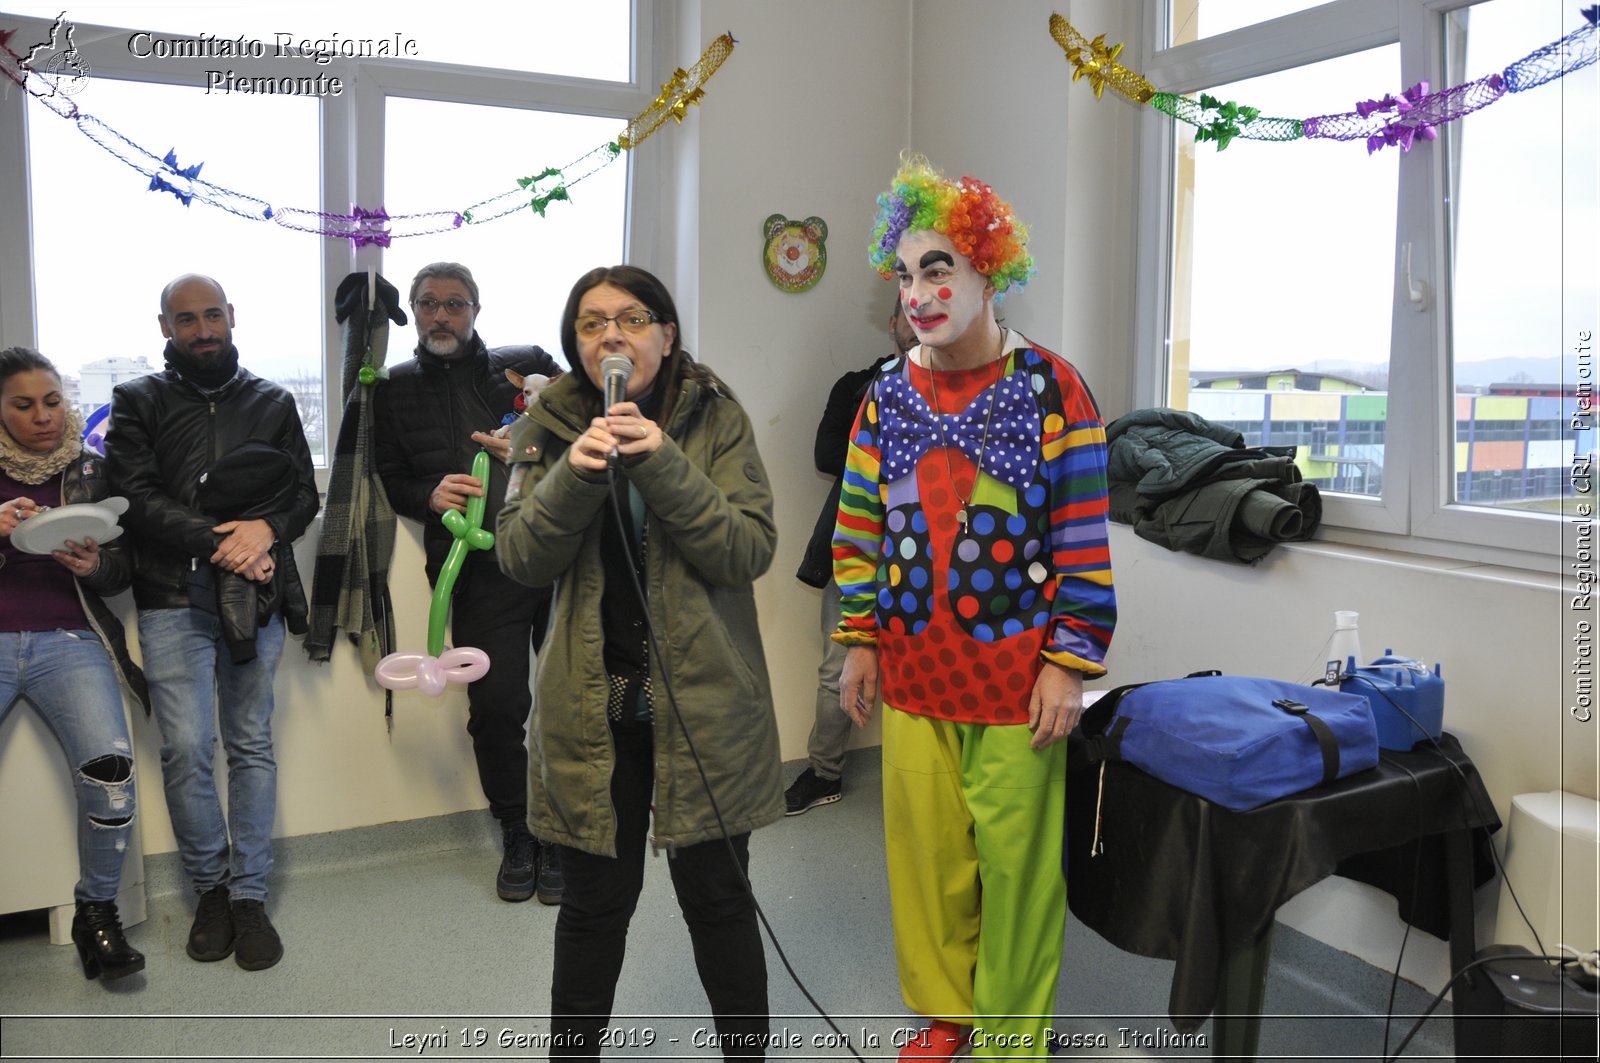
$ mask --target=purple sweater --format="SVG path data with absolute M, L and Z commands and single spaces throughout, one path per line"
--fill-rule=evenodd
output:
M 84 630 L 90 627 L 71 573 L 51 556 L 30 554 L 16 549 L 7 538 L 0 543 L 0 632 L 67 630 Z M 24 495 L 42 506 L 55 507 L 61 505 L 61 479 L 54 475 L 40 485 L 25 485 L 0 472 L 0 504 Z

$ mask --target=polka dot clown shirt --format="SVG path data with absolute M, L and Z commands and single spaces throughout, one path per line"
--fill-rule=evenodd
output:
M 878 646 L 883 701 L 898 710 L 967 723 L 1025 724 L 1033 684 L 1044 659 L 1092 676 L 1101 675 L 1117 612 L 1107 539 L 1106 435 L 1093 399 L 1076 370 L 1067 361 L 1008 330 L 1000 360 L 974 369 L 934 372 L 905 357 L 887 364 L 869 389 L 853 428 L 833 544 L 834 572 L 844 600 L 837 642 Z

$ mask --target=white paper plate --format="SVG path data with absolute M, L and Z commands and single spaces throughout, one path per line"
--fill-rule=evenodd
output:
M 117 522 L 117 517 L 128 509 L 128 500 L 122 496 L 113 496 L 95 503 L 77 503 L 54 508 L 22 521 L 11 534 L 10 541 L 19 551 L 34 554 L 48 554 L 55 550 L 66 549 L 67 540 L 82 543 L 91 537 L 99 544 L 105 544 L 119 537 L 125 531 Z

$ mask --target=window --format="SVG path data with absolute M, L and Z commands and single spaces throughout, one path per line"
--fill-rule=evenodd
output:
M 1169 43 L 1181 44 L 1226 33 L 1273 18 L 1298 12 L 1325 2 L 1325 0 L 1173 0 Z
M 237 313 L 234 337 L 243 364 L 258 375 L 281 382 L 296 395 L 314 457 L 326 453 L 321 399 L 323 372 L 321 260 L 315 238 L 263 221 L 252 221 L 198 202 L 183 207 L 170 193 L 151 192 L 141 177 L 101 148 L 75 124 L 34 103 L 27 122 L 37 346 L 60 370 L 69 395 L 86 414 L 109 402 L 114 384 L 163 368 L 158 298 L 163 283 L 189 271 L 212 275 L 222 283 Z M 281 203 L 317 204 L 318 110 L 313 99 L 289 96 L 247 96 L 228 102 L 225 122 L 201 88 L 94 77 L 74 98 L 81 110 L 104 124 L 85 127 L 124 152 L 133 150 L 116 135 L 161 152 L 177 143 L 205 154 L 177 159 L 181 166 L 204 164 L 200 176 L 238 192 L 271 187 Z M 271 139 L 257 135 L 262 128 L 275 131 Z
M 1292 145 L 1235 139 L 1224 152 L 1194 140 L 1194 126 L 1176 122 L 1175 241 L 1190 253 L 1173 256 L 1169 406 L 1194 409 L 1192 375 L 1230 375 L 1275 394 L 1263 407 L 1273 445 L 1310 442 L 1310 424 L 1337 431 L 1343 409 L 1336 393 L 1323 390 L 1324 373 L 1360 378 L 1381 388 L 1388 377 L 1392 299 L 1390 273 L 1396 207 L 1397 153 L 1370 159 L 1347 144 L 1323 141 Z M 1205 90 L 1216 98 L 1243 102 L 1271 100 L 1281 116 L 1324 114 L 1348 109 L 1339 88 L 1351 84 L 1391 84 L 1398 78 L 1398 46 L 1391 45 Z M 1382 464 L 1382 447 L 1360 457 Z M 1358 490 L 1375 490 L 1377 480 L 1367 477 Z
M 1588 234 L 1597 230 L 1596 67 L 1590 66 L 1440 125 L 1438 140 L 1368 152 L 1363 142 L 1326 140 L 1195 142 L 1194 127 L 1171 119 L 1146 122 L 1141 203 L 1141 259 L 1168 264 L 1140 296 L 1138 403 L 1173 405 L 1242 429 L 1249 443 L 1295 446 L 1297 464 L 1325 493 L 1325 529 L 1331 537 L 1547 568 L 1561 541 L 1557 514 L 1571 509 L 1573 459 L 1593 452 L 1593 432 L 1572 429 L 1579 400 L 1578 349 L 1596 322 L 1597 273 Z M 1140 72 L 1162 90 L 1258 107 L 1264 116 L 1298 119 L 1354 111 L 1357 103 L 1428 81 L 1434 92 L 1494 73 L 1584 25 L 1575 6 L 1553 0 L 1341 0 L 1318 6 L 1251 0 L 1168 0 L 1149 4 L 1151 53 Z
M 583 269 L 627 258 L 631 177 L 660 163 L 657 151 L 629 152 L 586 176 L 540 218 L 527 207 L 504 219 L 413 238 L 396 222 L 388 247 L 319 235 L 317 212 L 343 216 L 355 206 L 397 214 L 459 211 L 517 187 L 519 178 L 571 163 L 607 143 L 654 98 L 660 80 L 648 55 L 654 34 L 630 0 L 598 0 L 572 9 L 539 4 L 497 14 L 493 24 L 407 1 L 350 15 L 313 7 L 207 4 L 202 24 L 172 5 L 89 4 L 54 26 L 59 7 L 8 3 L 0 29 L 16 29 L 13 48 L 50 41 L 35 59 L 75 49 L 88 71 L 58 103 L 92 119 L 75 122 L 21 91 L 0 94 L 0 241 L 14 259 L 0 274 L 0 334 L 6 343 L 31 342 L 58 363 L 78 404 L 92 411 L 121 379 L 162 368 L 156 297 L 164 281 L 190 270 L 218 277 L 237 310 L 236 340 L 245 366 L 294 392 L 319 465 L 330 451 L 342 399 L 323 385 L 340 379 L 341 339 L 331 306 L 333 289 L 349 271 L 377 268 L 404 294 L 418 265 L 444 258 L 472 267 L 483 289 L 485 338 L 490 344 L 540 343 L 559 358 L 558 318 L 567 290 Z M 153 160 L 172 147 L 178 167 L 201 165 L 200 178 L 278 209 L 276 222 L 243 216 L 148 185 Z M 415 336 L 409 326 L 391 331 L 389 362 L 408 357 Z M 105 151 L 79 129 L 88 129 L 126 159 Z
M 544 219 L 533 218 L 528 195 L 511 197 L 491 211 L 521 204 L 518 214 L 458 230 L 394 241 L 384 255 L 386 275 L 404 295 L 418 267 L 439 260 L 461 261 L 471 269 L 481 291 L 480 333 L 487 344 L 537 343 L 563 362 L 559 333 L 560 316 L 573 281 L 590 268 L 623 261 L 626 166 L 609 165 L 571 187 L 571 201 L 550 203 Z M 440 204 L 460 201 L 463 190 L 471 196 L 461 206 L 516 188 L 516 177 L 537 174 L 545 161 L 563 166 L 618 135 L 627 120 L 393 97 L 387 100 L 384 203 Z M 391 335 L 389 361 L 404 359 L 416 340 L 410 326 Z M 471 145 L 465 156 L 456 146 Z
M 1455 391 L 1471 404 L 1456 424 L 1453 473 L 1470 472 L 1453 501 L 1537 512 L 1570 511 L 1574 495 L 1569 478 L 1573 451 L 1536 444 L 1562 438 L 1577 411 L 1576 368 L 1563 363 L 1564 338 L 1595 322 L 1597 275 L 1589 245 L 1600 221 L 1596 215 L 1595 82 L 1590 69 L 1515 96 L 1444 128 L 1441 145 L 1448 168 L 1446 231 L 1451 251 L 1450 352 Z M 1466 81 L 1530 53 L 1570 31 L 1555 12 L 1498 0 L 1445 15 L 1445 72 L 1451 85 Z M 1502 475 L 1497 494 L 1471 489 L 1485 469 Z

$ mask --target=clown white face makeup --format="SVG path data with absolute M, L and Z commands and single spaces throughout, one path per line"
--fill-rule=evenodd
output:
M 1000 333 L 992 313 L 993 288 L 945 235 L 933 230 L 920 230 L 906 233 L 899 242 L 894 267 L 900 286 L 904 313 L 923 346 L 940 355 L 941 368 L 965 368 L 981 364 L 996 355 Z

